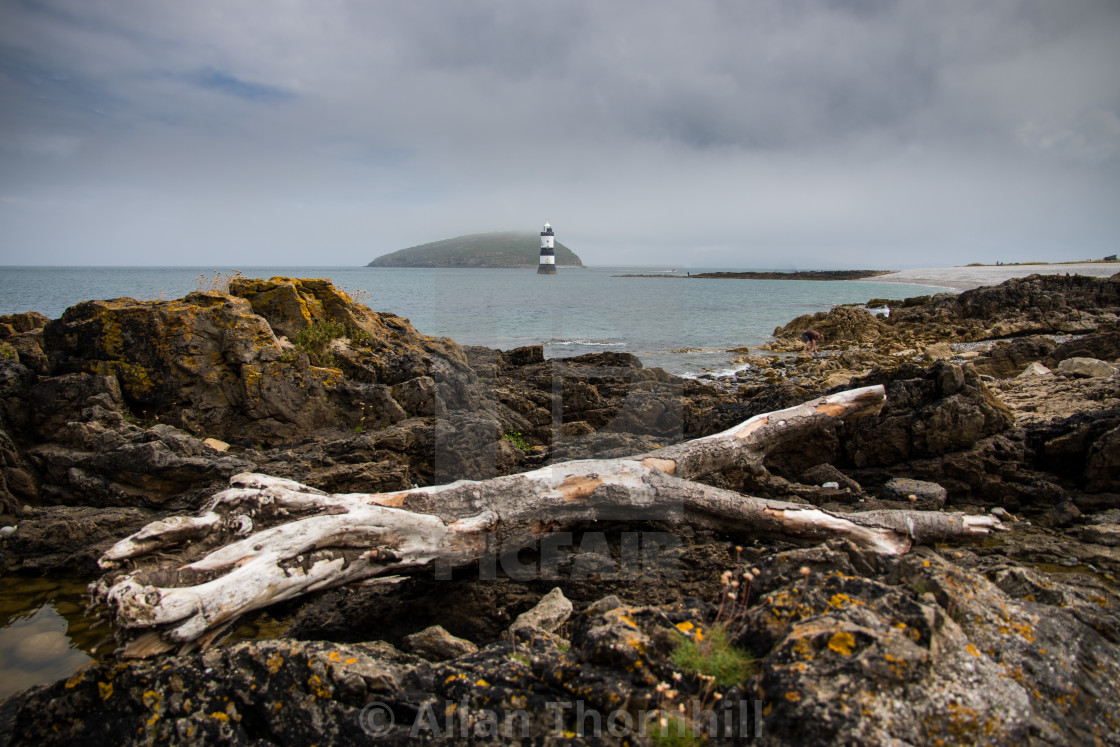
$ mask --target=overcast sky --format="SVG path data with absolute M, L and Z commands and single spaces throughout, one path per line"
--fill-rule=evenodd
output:
M 346 0 L 0 0 L 0 264 L 361 265 L 386 252 L 454 235 L 492 230 L 537 230 L 546 219 L 585 263 L 780 268 L 943 266 L 971 262 L 1078 259 L 1120 252 L 1120 3 L 1115 0 L 986 0 L 982 2 L 825 0 L 501 0 L 422 2 Z

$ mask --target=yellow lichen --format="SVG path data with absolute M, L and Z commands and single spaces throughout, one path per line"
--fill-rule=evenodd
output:
M 851 654 L 855 643 L 854 637 L 850 632 L 844 631 L 838 631 L 831 636 L 828 645 L 829 649 L 846 656 Z
M 275 653 L 265 659 L 266 668 L 270 674 L 276 674 L 280 669 L 284 662 L 283 658 L 279 653 Z
M 113 686 L 111 682 L 101 683 L 99 681 L 98 686 L 100 695 L 102 700 L 106 700 L 113 695 Z
M 309 688 L 317 697 L 327 699 L 332 698 L 332 693 L 330 690 L 317 675 L 312 675 L 308 678 L 307 683 Z
M 85 666 L 74 673 L 74 675 L 66 681 L 65 686 L 68 690 L 78 685 L 83 679 L 85 671 Z

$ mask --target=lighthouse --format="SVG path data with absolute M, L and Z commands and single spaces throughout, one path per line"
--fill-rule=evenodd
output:
M 538 270 L 538 274 L 555 274 L 557 271 L 555 262 L 554 239 L 554 232 L 547 220 L 540 235 L 541 241 L 540 257 Z

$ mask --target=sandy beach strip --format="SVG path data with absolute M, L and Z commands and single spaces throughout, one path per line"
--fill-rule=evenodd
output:
M 928 268 L 904 270 L 872 278 L 876 282 L 895 282 L 937 286 L 963 291 L 986 285 L 995 285 L 1012 278 L 1028 276 L 1034 274 L 1076 274 L 1100 277 L 1108 277 L 1120 272 L 1120 263 L 1069 263 L 1063 264 L 983 266 L 965 266 L 946 268 Z

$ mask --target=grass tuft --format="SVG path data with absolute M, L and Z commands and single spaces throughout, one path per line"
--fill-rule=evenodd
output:
M 215 292 L 228 294 L 230 285 L 233 280 L 241 277 L 241 270 L 236 270 L 231 273 L 222 273 L 216 270 L 212 277 L 204 273 L 197 277 L 195 289 L 196 292 Z
M 685 672 L 713 678 L 715 683 L 720 686 L 737 685 L 754 672 L 755 662 L 747 652 L 732 645 L 728 639 L 727 631 L 723 625 L 715 625 L 703 636 L 690 637 L 680 634 L 671 658 L 674 665 Z

